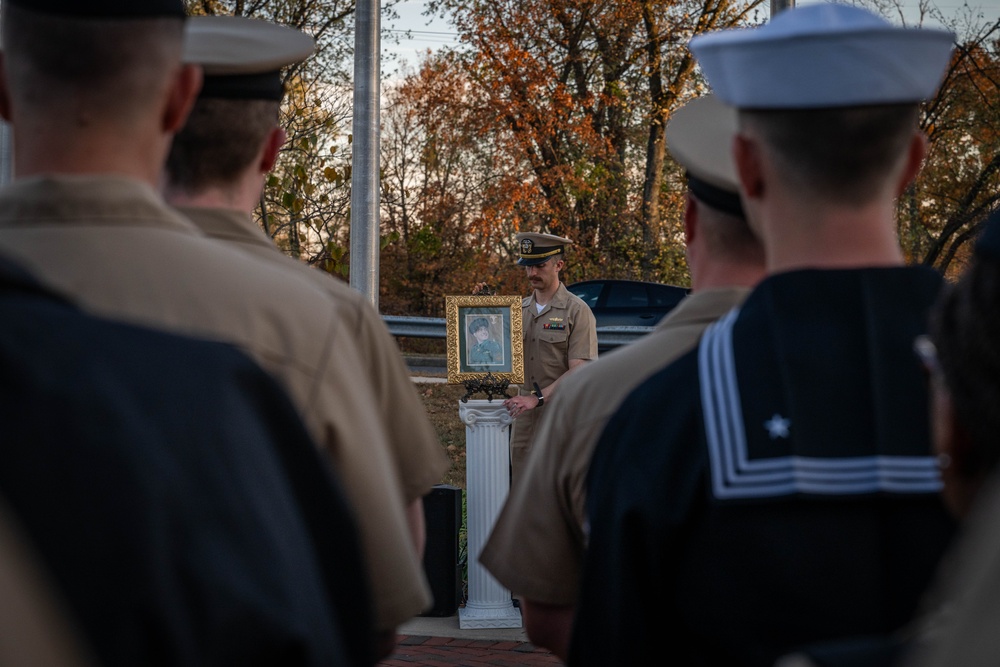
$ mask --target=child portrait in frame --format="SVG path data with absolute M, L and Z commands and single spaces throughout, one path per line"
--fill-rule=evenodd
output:
M 466 342 L 467 357 L 466 362 L 469 368 L 481 366 L 495 366 L 501 369 L 505 366 L 505 359 L 504 348 L 498 340 L 503 340 L 504 328 L 502 315 L 492 314 L 487 315 L 471 314 L 465 314 L 468 322 L 467 331 L 471 337 Z
M 448 357 L 448 380 L 452 383 L 460 383 L 470 379 L 480 379 L 488 373 L 499 379 L 506 379 L 513 384 L 523 381 L 523 363 L 521 317 L 521 296 L 447 296 L 446 300 Z

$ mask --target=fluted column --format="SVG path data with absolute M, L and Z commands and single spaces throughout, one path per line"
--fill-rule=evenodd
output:
M 520 610 L 513 606 L 510 594 L 479 562 L 479 556 L 509 492 L 509 433 L 512 420 L 501 401 L 471 400 L 466 403 L 459 403 L 459 416 L 466 425 L 466 470 L 468 565 L 468 600 L 465 607 L 459 610 L 459 628 L 518 628 L 522 626 Z

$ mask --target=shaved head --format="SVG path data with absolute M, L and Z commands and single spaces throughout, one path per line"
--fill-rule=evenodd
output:
M 278 101 L 204 98 L 197 101 L 183 129 L 175 136 L 167 162 L 167 174 L 170 187 L 191 194 L 197 194 L 210 187 L 226 187 L 234 184 L 255 159 L 271 131 L 278 126 L 280 105 Z
M 5 64 L 14 113 L 47 115 L 83 127 L 97 123 L 132 124 L 158 105 L 174 71 L 179 66 L 183 31 L 183 20 L 176 18 L 122 19 L 81 19 L 31 12 L 4 2 L 2 26 Z
M 904 163 L 909 144 L 917 130 L 918 104 L 894 105 L 808 110 L 774 110 L 758 111 L 740 110 L 739 115 L 741 127 L 757 134 L 771 150 L 783 179 L 801 191 L 821 201 L 834 201 L 860 205 L 868 203 L 882 190 L 897 168 Z

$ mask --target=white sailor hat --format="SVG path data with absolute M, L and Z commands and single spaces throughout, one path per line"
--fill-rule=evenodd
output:
M 201 97 L 280 100 L 283 94 L 280 72 L 281 68 L 304 60 L 314 52 L 315 44 L 312 37 L 298 30 L 267 21 L 234 16 L 200 16 L 191 18 L 186 22 L 183 55 L 184 62 L 201 65 L 205 74 Z
M 689 188 L 697 198 L 712 207 L 739 217 L 744 216 L 739 195 L 738 181 L 732 155 L 732 140 L 737 131 L 737 115 L 735 109 L 724 104 L 714 95 L 707 95 L 691 101 L 673 113 L 665 131 L 668 149 L 676 161 L 685 168 Z
M 799 109 L 847 107 L 919 102 L 933 96 L 948 65 L 954 41 L 953 34 L 945 30 L 900 28 L 861 8 L 838 4 L 815 4 L 784 11 L 760 28 L 727 30 L 696 36 L 689 45 L 714 92 L 726 103 L 739 108 L 758 109 Z
M 523 266 L 531 266 L 543 263 L 553 256 L 563 253 L 566 246 L 574 243 L 569 239 L 549 234 L 522 232 L 517 235 L 518 246 L 520 255 L 517 264 Z

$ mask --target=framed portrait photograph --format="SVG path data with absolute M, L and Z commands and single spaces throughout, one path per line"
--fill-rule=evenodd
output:
M 521 310 L 522 296 L 446 296 L 447 349 L 448 383 L 460 383 L 474 379 L 481 379 L 489 373 L 499 379 L 505 379 L 514 384 L 523 383 L 523 359 Z

